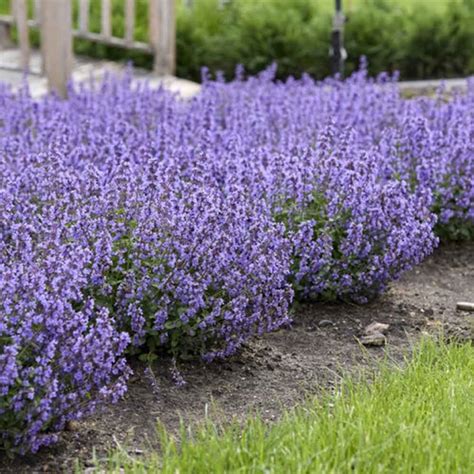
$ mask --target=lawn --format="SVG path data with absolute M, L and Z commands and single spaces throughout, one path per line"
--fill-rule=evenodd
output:
M 129 455 L 125 448 L 112 453 L 108 459 L 99 463 L 95 472 L 126 473 L 269 473 L 393 473 L 420 472 L 426 473 L 471 472 L 474 458 L 474 378 L 474 347 L 470 344 L 461 345 L 438 343 L 425 339 L 404 364 L 394 365 L 389 359 L 380 364 L 376 375 L 361 374 L 357 377 L 347 375 L 335 389 L 285 413 L 277 422 L 269 424 L 257 416 L 240 423 L 221 426 L 207 419 L 200 427 L 187 428 L 183 426 L 178 440 L 161 427 L 159 439 L 161 454 Z

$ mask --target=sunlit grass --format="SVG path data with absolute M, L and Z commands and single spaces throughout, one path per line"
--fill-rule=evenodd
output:
M 153 472 L 174 473 L 350 473 L 455 473 L 472 472 L 474 465 L 474 347 L 470 345 L 443 345 L 426 339 L 401 369 L 388 362 L 383 363 L 375 376 L 362 382 L 348 377 L 336 391 L 315 399 L 306 405 L 285 414 L 281 420 L 273 424 L 267 424 L 257 417 L 249 419 L 243 426 L 236 423 L 223 427 L 209 421 L 192 432 L 183 428 L 179 442 L 164 430 L 160 429 L 161 454 L 156 453 L 138 457 L 130 457 L 124 449 L 113 452 L 106 462 L 98 463 L 97 472 L 149 473 Z

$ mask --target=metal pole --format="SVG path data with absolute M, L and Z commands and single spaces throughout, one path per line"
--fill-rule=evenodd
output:
M 345 19 L 342 9 L 342 0 L 335 0 L 335 12 L 333 20 L 333 27 L 331 35 L 331 47 L 330 52 L 332 63 L 332 72 L 334 75 L 338 74 L 343 78 L 344 70 L 344 62 L 346 55 L 343 44 L 343 34 Z

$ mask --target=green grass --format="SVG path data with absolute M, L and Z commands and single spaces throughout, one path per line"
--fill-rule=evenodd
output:
M 183 428 L 179 444 L 165 429 L 160 429 L 161 455 L 154 454 L 139 458 L 130 457 L 125 450 L 117 450 L 104 462 L 97 466 L 97 472 L 154 473 L 290 473 L 465 473 L 474 471 L 474 347 L 470 345 L 445 345 L 426 340 L 400 368 L 387 361 L 381 364 L 374 378 L 366 375 L 357 382 L 354 377 L 345 379 L 336 392 L 320 396 L 304 406 L 285 414 L 281 420 L 273 424 L 267 424 L 257 417 L 250 418 L 243 426 L 236 422 L 224 427 L 209 421 L 192 432 Z

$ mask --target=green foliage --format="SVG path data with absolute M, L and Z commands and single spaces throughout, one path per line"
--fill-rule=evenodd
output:
M 202 66 L 208 67 L 211 72 L 223 71 L 227 77 L 232 77 L 237 64 L 243 64 L 249 73 L 260 71 L 274 61 L 278 63 L 278 74 L 280 78 L 307 72 L 320 79 L 330 73 L 329 42 L 334 2 L 307 0 L 231 0 L 219 8 L 217 0 L 193 0 L 191 8 L 178 1 L 177 26 L 177 76 L 199 81 Z M 367 55 L 371 73 L 389 70 L 400 70 L 403 79 L 464 76 L 474 73 L 474 0 L 398 0 L 354 0 L 345 4 L 345 12 L 348 20 L 345 31 L 345 44 L 349 55 L 346 70 L 347 74 L 357 68 L 360 56 Z M 151 67 L 153 59 L 148 55 L 76 39 L 75 50 L 79 54 L 118 60 L 132 60 L 136 66 Z M 137 0 L 135 40 L 146 41 L 148 33 L 147 0 Z M 113 0 L 112 19 L 113 35 L 122 36 L 124 32 L 124 0 Z M 92 0 L 90 4 L 90 27 L 92 31 L 100 32 L 100 1 Z M 8 12 L 8 0 L 0 0 L 0 13 Z M 74 23 L 78 22 L 78 5 L 74 1 Z M 38 43 L 38 34 L 32 34 L 33 43 Z
M 409 37 L 409 43 L 401 60 L 401 69 L 406 77 L 451 77 L 472 74 L 474 70 L 474 0 L 463 0 L 454 3 L 442 14 L 427 15 L 425 10 L 417 10 L 413 16 L 413 22 L 410 26 Z
M 125 449 L 116 451 L 105 461 L 98 463 L 96 472 L 119 473 L 220 473 L 224 472 L 257 473 L 397 473 L 420 472 L 427 473 L 470 472 L 474 455 L 472 440 L 474 436 L 474 348 L 471 344 L 461 345 L 447 345 L 426 339 L 402 365 L 397 367 L 386 361 L 381 364 L 376 374 L 362 374 L 361 378 L 345 377 L 339 387 L 283 415 L 279 421 L 269 425 L 257 416 L 240 423 L 236 422 L 223 426 L 208 420 L 200 427 L 194 429 L 183 426 L 179 442 L 164 429 L 160 427 L 161 456 L 154 454 L 138 458 L 129 456 Z
M 394 6 L 383 0 L 372 0 L 366 2 L 349 15 L 345 31 L 345 47 L 348 53 L 347 72 L 357 69 L 360 57 L 364 55 L 369 59 L 369 72 L 374 73 L 382 71 L 400 70 L 401 63 L 409 48 L 410 38 L 409 34 L 410 24 L 406 9 L 403 5 Z
M 229 3 L 221 10 L 216 9 L 215 2 L 207 0 L 197 0 L 192 10 L 181 9 L 178 19 L 178 75 L 195 79 L 199 79 L 201 65 L 205 65 L 212 71 L 222 70 L 227 77 L 232 77 L 237 64 L 243 64 L 249 73 L 256 73 L 274 61 L 278 63 L 280 77 L 308 72 L 317 75 L 329 73 L 327 57 L 329 32 L 331 22 L 329 12 L 318 9 L 318 3 L 304 0 L 253 2 L 238 0 Z M 179 57 L 188 53 L 193 55 L 192 64 Z M 193 39 L 188 43 L 187 38 Z
M 303 206 L 290 199 L 283 203 L 280 210 L 274 217 L 276 221 L 284 224 L 290 235 L 296 233 L 299 226 L 311 221 L 312 225 L 313 239 L 317 240 L 323 236 L 327 237 L 331 243 L 331 253 L 325 256 L 335 260 L 344 259 L 340 247 L 343 240 L 347 237 L 346 228 L 351 218 L 351 211 L 340 206 L 337 212 L 330 216 L 328 214 L 328 201 L 324 192 L 314 190 L 310 198 Z M 311 285 L 307 275 L 298 282 L 295 278 L 300 266 L 301 256 L 297 254 L 293 257 L 290 280 L 295 291 L 296 299 L 305 300 L 305 289 Z M 317 295 L 316 299 L 324 301 L 334 301 L 340 298 L 334 290 L 329 286 L 322 294 Z M 349 260 L 347 270 L 355 274 L 363 269 L 359 265 L 353 265 Z M 321 273 L 326 273 L 329 281 L 333 269 L 328 263 L 325 268 L 320 269 Z
M 474 240 L 474 225 L 470 223 L 463 220 L 457 219 L 452 219 L 446 224 L 436 224 L 435 231 L 442 241 L 448 241 L 452 240 L 457 241 L 467 241 Z

